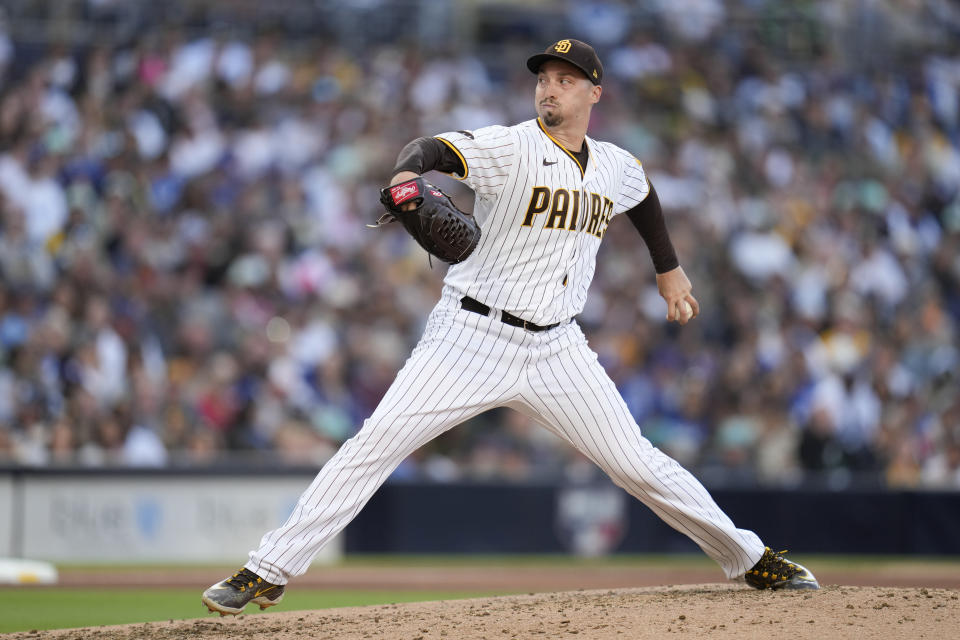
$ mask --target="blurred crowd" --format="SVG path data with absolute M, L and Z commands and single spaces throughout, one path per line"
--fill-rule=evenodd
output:
M 586 310 L 578 318 L 647 437 L 708 481 L 793 485 L 816 477 L 838 487 L 864 480 L 894 487 L 960 488 L 960 14 L 950 2 L 739 2 L 670 0 L 636 14 L 626 2 L 577 3 L 565 16 L 567 32 L 430 51 L 399 41 L 370 42 L 358 50 L 325 38 L 286 39 L 282 30 L 251 28 L 242 35 L 171 24 L 144 26 L 133 41 L 24 45 L 10 23 L 0 30 L 0 463 L 161 466 L 226 463 L 321 465 L 369 416 L 417 340 L 445 272 L 398 228 L 366 229 L 379 216 L 377 196 L 401 147 L 413 137 L 533 118 L 533 79 L 522 62 L 557 36 L 593 41 L 606 65 L 603 99 L 594 112 L 590 136 L 616 142 L 640 157 L 664 205 L 672 238 L 703 310 L 687 327 L 667 326 L 647 251 L 627 220 L 615 220 L 604 242 Z M 395 479 L 482 480 L 590 479 L 597 472 L 572 449 L 515 412 L 497 409 L 451 431 L 407 459 Z M 453 181 L 437 177 L 467 209 L 472 195 Z

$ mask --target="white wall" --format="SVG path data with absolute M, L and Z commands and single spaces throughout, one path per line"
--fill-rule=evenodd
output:
M 0 474 L 0 557 L 8 556 L 12 555 L 12 540 L 13 524 L 11 521 L 13 518 L 13 490 L 12 479 L 8 476 Z
M 310 481 L 310 476 L 242 478 L 208 476 L 28 475 L 22 477 L 24 514 L 22 522 L 3 523 L 10 510 L 0 511 L 0 543 L 9 539 L 12 527 L 23 526 L 21 556 L 56 562 L 110 563 L 169 562 L 227 563 L 242 564 L 250 549 L 257 546 L 262 535 L 283 522 Z M 338 537 L 321 552 L 318 561 L 333 561 L 342 555 L 342 538 Z M 0 510 L 3 504 L 4 480 L 0 480 Z

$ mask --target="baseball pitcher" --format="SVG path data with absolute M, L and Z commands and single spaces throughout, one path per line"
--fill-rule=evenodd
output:
M 213 612 L 238 615 L 250 601 L 264 608 L 280 602 L 287 580 L 305 572 L 322 546 L 349 523 L 402 460 L 419 447 L 467 419 L 494 407 L 510 407 L 528 416 L 582 452 L 622 487 L 675 529 L 690 537 L 731 579 L 742 578 L 756 589 L 818 589 L 818 583 L 810 571 L 766 547 L 754 532 L 736 527 L 695 477 L 645 439 L 612 381 L 597 360 L 575 319 L 584 306 L 599 247 L 613 217 L 625 213 L 649 248 L 660 293 L 667 303 L 667 320 L 685 324 L 698 315 L 699 305 L 670 240 L 657 194 L 638 159 L 619 147 L 587 137 L 589 115 L 602 96 L 603 67 L 592 46 L 577 40 L 564 38 L 526 61 L 536 80 L 534 100 L 537 118 L 516 125 L 454 131 L 412 141 L 400 153 L 390 185 L 380 192 L 386 212 L 379 223 L 398 221 L 430 255 L 449 263 L 441 298 L 430 314 L 424 334 L 373 414 L 324 466 L 281 527 L 266 534 L 241 571 L 205 590 L 201 600 Z M 445 194 L 421 176 L 432 169 L 451 174 L 475 192 L 474 214 L 460 212 Z

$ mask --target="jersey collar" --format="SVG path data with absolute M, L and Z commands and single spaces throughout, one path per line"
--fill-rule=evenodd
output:
M 536 120 L 537 125 L 544 134 L 558 147 L 568 156 L 573 160 L 580 170 L 581 174 L 581 178 L 583 178 L 585 174 L 585 167 L 582 166 L 576 156 L 572 153 L 547 131 L 539 116 Z M 587 139 L 585 136 L 584 140 L 584 144 L 587 144 Z

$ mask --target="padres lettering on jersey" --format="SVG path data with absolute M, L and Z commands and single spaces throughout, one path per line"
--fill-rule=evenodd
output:
M 561 188 L 551 191 L 550 187 L 536 186 L 532 191 L 521 226 L 529 227 L 533 225 L 535 216 L 550 211 L 543 228 L 585 232 L 602 239 L 613 214 L 614 202 L 607 197 L 596 193 L 589 193 Z M 579 217 L 580 201 L 588 204 L 583 217 Z
M 536 119 L 510 127 L 495 126 L 469 131 L 448 132 L 437 136 L 461 156 L 467 173 L 459 178 L 475 191 L 474 213 L 484 233 L 471 258 L 450 268 L 444 281 L 464 294 L 538 324 L 553 324 L 581 313 L 595 269 L 595 260 L 600 241 L 613 217 L 639 204 L 650 191 L 642 166 L 632 155 L 613 144 L 585 139 L 590 151 L 587 166 L 581 168 L 576 158 L 551 137 Z

